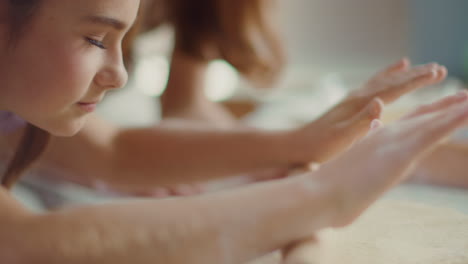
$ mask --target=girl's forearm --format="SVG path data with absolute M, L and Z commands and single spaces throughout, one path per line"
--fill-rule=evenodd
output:
M 51 213 L 45 215 L 24 217 L 11 223 L 3 223 L 1 239 L 3 260 L 9 263 L 95 263 L 104 264 L 137 263 L 196 264 L 217 263 L 221 264 L 241 263 L 265 254 L 311 234 L 318 229 L 328 226 L 331 221 L 333 207 L 330 203 L 330 190 L 322 186 L 305 186 L 300 178 L 293 178 L 205 196 L 155 201 L 132 201 L 125 203 L 98 206 Z
M 114 158 L 111 165 L 113 169 L 110 173 L 112 182 L 117 183 L 141 185 L 155 184 L 164 185 L 176 184 L 181 182 L 192 183 L 215 179 L 222 177 L 250 173 L 265 169 L 286 168 L 298 163 L 299 159 L 295 159 L 294 151 L 289 151 L 293 146 L 289 144 L 290 138 L 288 132 L 273 132 L 248 129 L 235 129 L 227 131 L 211 129 L 188 129 L 160 127 L 152 129 L 145 128 L 124 131 L 116 138 Z
M 183 122 L 178 125 L 162 125 L 137 129 L 118 129 L 100 119 L 93 117 L 89 121 L 85 129 L 76 136 L 71 138 L 55 138 L 49 146 L 48 150 L 42 158 L 40 163 L 43 168 L 54 168 L 64 175 L 69 175 L 75 178 L 86 178 L 90 181 L 101 180 L 117 187 L 121 187 L 127 190 L 146 188 L 157 186 L 169 186 L 182 183 L 198 182 L 235 175 L 273 169 L 284 170 L 302 160 L 297 153 L 298 146 L 290 143 L 294 138 L 289 131 L 265 131 L 242 127 L 225 130 Z

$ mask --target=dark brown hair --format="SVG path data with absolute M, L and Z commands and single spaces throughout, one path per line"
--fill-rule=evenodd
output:
M 150 30 L 167 21 L 174 26 L 176 34 L 176 48 L 188 55 L 208 61 L 214 58 L 223 59 L 232 65 L 245 77 L 258 86 L 268 86 L 272 84 L 282 69 L 286 61 L 283 47 L 279 38 L 278 33 L 269 19 L 271 5 L 276 3 L 271 0 L 146 0 L 144 11 L 141 15 L 141 31 Z M 135 35 L 129 35 L 124 47 L 126 57 L 130 54 L 131 46 Z
M 21 140 L 18 147 L 11 160 L 2 178 L 1 184 L 7 188 L 10 189 L 20 176 L 40 155 L 45 149 L 49 140 L 50 136 L 47 132 L 30 124 L 28 124 L 25 129 Z M 41 0 L 9 0 L 9 6 L 10 38 L 9 43 L 11 47 L 14 47 L 15 42 L 19 39 L 26 28 L 27 23 L 29 22 L 33 15 L 39 7 Z

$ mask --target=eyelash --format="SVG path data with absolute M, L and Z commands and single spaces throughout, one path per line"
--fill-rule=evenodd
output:
M 88 37 L 85 38 L 86 40 L 90 45 L 95 46 L 101 49 L 106 49 L 106 48 L 102 42 Z

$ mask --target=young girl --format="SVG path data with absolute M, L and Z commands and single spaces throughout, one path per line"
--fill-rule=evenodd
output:
M 272 1 L 252 0 L 233 1 L 229 0 L 203 0 L 194 2 L 187 0 L 149 0 L 140 14 L 140 22 L 124 40 L 124 49 L 128 55 L 136 29 L 148 30 L 167 20 L 174 25 L 177 37 L 172 59 L 170 77 L 163 99 L 163 117 L 174 117 L 206 122 L 204 128 L 186 121 L 177 127 L 161 125 L 132 129 L 120 128 L 93 115 L 77 136 L 70 138 L 53 138 L 38 164 L 50 174 L 55 174 L 92 186 L 97 182 L 127 192 L 147 193 L 158 196 L 199 193 L 201 184 L 210 180 L 237 175 L 248 175 L 243 181 L 253 181 L 284 176 L 291 167 L 305 166 L 309 162 L 324 162 L 339 153 L 367 131 L 370 121 L 379 116 L 379 110 L 370 111 L 373 99 L 378 96 L 386 104 L 411 91 L 444 80 L 446 73 L 444 67 L 431 64 L 411 68 L 409 61 L 402 60 L 379 73 L 361 88 L 361 93 L 368 95 L 362 100 L 354 100 L 352 94 L 317 121 L 296 130 L 280 133 L 246 128 L 242 123 L 236 122 L 206 98 L 203 93 L 203 79 L 210 59 L 221 58 L 234 65 L 239 72 L 258 83 L 271 83 L 282 67 L 284 60 L 281 48 L 269 16 Z M 253 31 L 258 32 L 257 37 L 266 43 L 269 53 L 260 53 L 247 33 Z M 22 137 L 19 131 L 9 137 Z M 229 130 L 219 129 L 219 125 L 228 126 Z M 10 149 L 14 150 L 17 145 L 11 144 Z M 437 76 L 430 76 L 433 69 Z
M 403 120 L 390 127 L 375 132 L 352 149 L 326 165 L 317 172 L 242 188 L 223 193 L 180 199 L 133 201 L 39 214 L 33 213 L 19 205 L 3 187 L 0 191 L 0 261 L 4 263 L 241 263 L 280 248 L 309 236 L 321 228 L 347 225 L 383 192 L 403 179 L 413 164 L 434 145 L 468 120 L 467 94 L 461 93 L 415 111 Z M 139 5 L 139 0 L 11 0 L 0 3 L 1 32 L 0 67 L 1 90 L 0 109 L 14 112 L 29 123 L 28 132 L 21 145 L 26 146 L 23 156 L 17 156 L 14 171 L 19 171 L 39 154 L 49 133 L 58 136 L 67 136 L 75 134 L 107 90 L 123 85 L 126 77 L 122 64 L 120 44 L 126 31 L 133 22 Z M 368 94 L 357 93 L 349 100 L 364 100 Z M 270 146 L 274 150 L 282 146 Z

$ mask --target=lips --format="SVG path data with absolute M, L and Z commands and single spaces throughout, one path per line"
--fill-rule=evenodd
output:
M 97 107 L 98 102 L 79 102 L 78 105 L 80 108 L 86 112 L 91 112 L 95 111 L 95 110 Z

